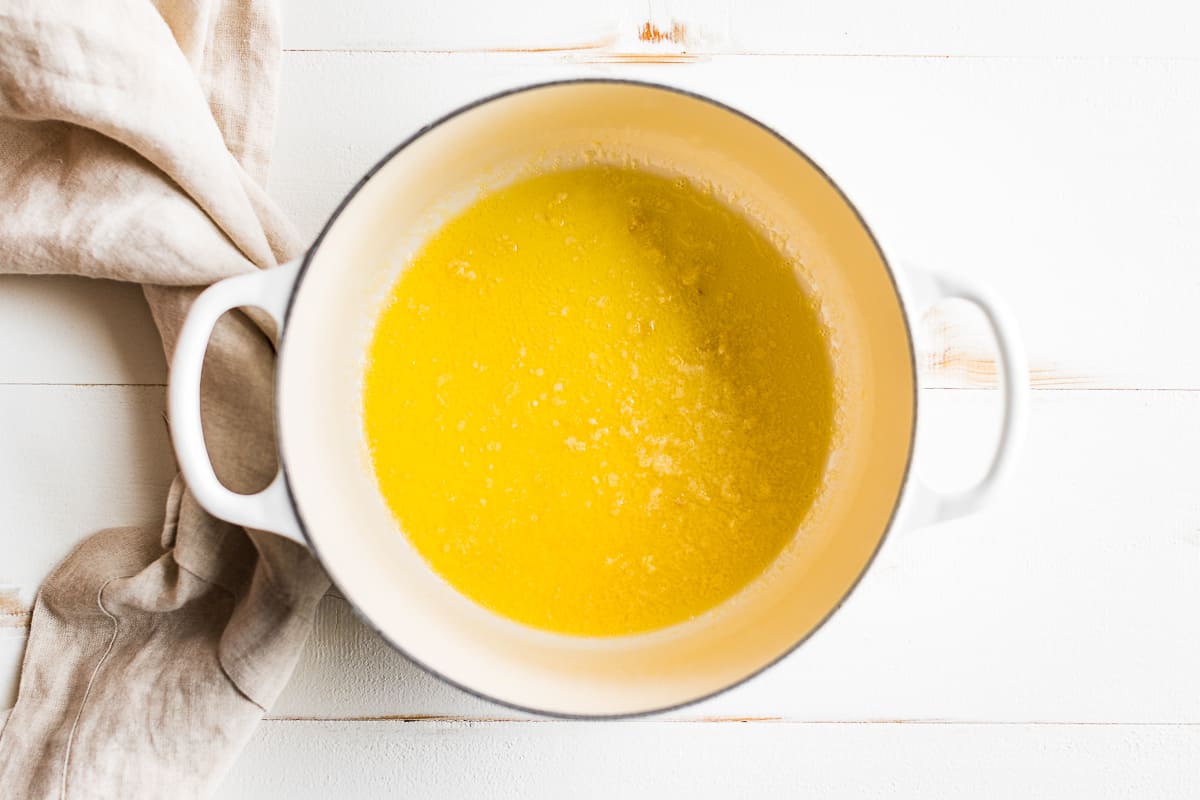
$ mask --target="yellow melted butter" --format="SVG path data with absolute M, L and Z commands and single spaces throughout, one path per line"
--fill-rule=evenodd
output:
M 484 196 L 447 224 L 417 254 L 395 285 L 372 336 L 363 387 L 365 433 L 381 494 L 414 546 L 440 575 L 463 594 L 513 620 L 560 633 L 615 636 L 647 631 L 690 619 L 730 597 L 761 573 L 795 534 L 820 490 L 834 428 L 833 380 L 825 333 L 813 304 L 799 288 L 792 265 L 749 221 L 688 181 L 617 167 L 594 166 L 544 173 Z

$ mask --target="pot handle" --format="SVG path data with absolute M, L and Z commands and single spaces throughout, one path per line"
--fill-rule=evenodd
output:
M 296 260 L 282 266 L 227 278 L 212 285 L 195 300 L 180 332 L 171 363 L 168 398 L 171 437 L 179 464 L 187 485 L 201 506 L 218 518 L 250 528 L 273 532 L 303 544 L 304 538 L 285 485 L 282 469 L 266 488 L 255 494 L 240 494 L 227 489 L 216 476 L 207 449 L 201 424 L 200 395 L 201 370 L 211 333 L 218 319 L 230 309 L 247 306 L 259 308 L 274 316 L 282 336 L 286 308 L 302 262 Z
M 1023 438 L 1027 419 L 1029 396 L 1029 371 L 1025 352 L 1019 330 L 1006 304 L 986 287 L 968 279 L 909 268 L 907 272 L 911 277 L 913 320 L 940 302 L 952 298 L 963 299 L 977 306 L 985 315 L 993 331 L 999 355 L 998 364 L 1004 399 L 1004 414 L 996 451 L 984 476 L 973 487 L 953 492 L 946 492 L 931 487 L 914 474 L 910 490 L 916 524 L 930 524 L 969 515 L 983 508 L 1010 475 Z

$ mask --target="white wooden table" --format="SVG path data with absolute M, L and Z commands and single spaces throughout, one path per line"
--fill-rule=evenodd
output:
M 343 600 L 327 597 L 296 675 L 224 784 L 221 797 L 459 797 L 787 796 L 1184 798 L 1200 796 L 1200 144 L 1200 17 L 1192 2 L 845 0 L 838 3 L 622 0 L 573 6 L 561 0 L 533 0 L 523 12 L 489 0 L 342 4 L 286 0 L 284 71 L 271 193 L 309 236 L 364 169 L 414 129 L 464 101 L 516 84 L 573 76 L 627 76 L 672 83 L 714 95 L 772 123 L 825 167 L 859 205 L 894 258 L 984 278 L 1007 296 L 1025 332 L 1033 366 L 1033 419 L 1018 477 L 998 506 L 972 519 L 893 537 L 844 610 L 806 646 L 750 684 L 701 705 L 642 722 L 582 723 L 537 720 L 479 701 L 424 675 L 355 621 Z M 136 288 L 86 280 L 4 277 L 0 287 L 0 709 L 12 703 L 29 604 L 40 580 L 77 540 L 102 526 L 155 523 L 174 469 L 163 420 L 166 364 Z M 953 481 L 981 468 L 997 428 L 994 365 L 980 319 L 949 305 L 925 321 L 923 372 L 931 441 L 918 462 L 931 478 Z

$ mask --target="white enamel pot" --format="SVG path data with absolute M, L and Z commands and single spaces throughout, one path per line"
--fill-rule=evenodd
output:
M 973 512 L 987 501 L 1010 469 L 1026 411 L 1028 374 L 1017 332 L 1001 303 L 963 280 L 899 270 L 888 262 L 864 221 L 834 183 L 796 147 L 757 121 L 712 100 L 662 86 L 618 81 L 569 81 L 522 88 L 474 103 L 438 121 L 399 146 L 357 183 L 304 257 L 279 268 L 224 280 L 200 295 L 182 331 L 172 363 L 169 403 L 172 436 L 183 474 L 197 500 L 214 515 L 248 527 L 275 532 L 307 545 L 361 616 L 390 643 L 427 669 L 462 688 L 511 706 L 554 715 L 608 717 L 660 711 L 705 698 L 745 680 L 791 651 L 827 619 L 859 581 L 890 529 L 927 524 Z M 836 342 L 834 368 L 839 387 L 838 436 L 823 493 L 776 564 L 734 599 L 691 621 L 646 635 L 592 639 L 549 634 L 501 618 L 467 600 L 437 576 L 410 545 L 382 500 L 369 464 L 361 422 L 361 374 L 367 341 L 387 290 L 423 239 L 477 194 L 537 165 L 580 157 L 630 156 L 649 167 L 696 177 L 728 190 L 795 250 Z M 1000 439 L 990 469 L 973 489 L 946 495 L 923 484 L 910 470 L 919 412 L 912 328 L 927 308 L 947 297 L 964 298 L 981 308 L 995 331 L 1005 403 Z M 222 312 L 247 305 L 273 314 L 280 328 L 276 395 L 280 475 L 256 495 L 237 495 L 218 483 L 204 446 L 199 414 L 200 367 L 211 329 Z

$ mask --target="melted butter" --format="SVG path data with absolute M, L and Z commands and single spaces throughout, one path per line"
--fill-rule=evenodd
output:
M 528 625 L 569 634 L 616 635 L 647 631 L 686 620 L 726 600 L 761 573 L 797 531 L 820 489 L 833 431 L 833 381 L 824 331 L 790 264 L 747 220 L 689 182 L 611 166 L 545 173 L 485 196 L 444 226 L 416 255 L 393 289 L 372 338 L 364 381 L 364 429 L 381 493 L 416 550 L 456 589 L 489 609 Z

